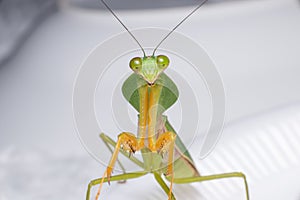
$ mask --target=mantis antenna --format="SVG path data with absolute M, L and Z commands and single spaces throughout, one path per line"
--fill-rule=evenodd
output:
M 203 0 L 200 4 L 185 17 L 165 36 L 158 44 L 153 51 L 152 55 L 153 57 L 155 53 L 158 48 L 173 32 L 185 21 L 194 13 L 208 1 L 209 0 Z M 114 12 L 107 4 L 104 0 L 100 0 L 104 5 L 110 12 L 119 22 L 125 29 L 136 42 L 139 46 L 141 49 L 143 53 L 144 57 L 146 57 L 146 55 L 145 51 L 139 42 L 136 38 L 126 26 Z
M 195 12 L 207 2 L 209 0 L 205 0 L 203 1 L 192 11 L 185 17 L 170 31 L 159 43 L 155 48 L 152 55 L 153 57 L 157 49 L 171 34 L 187 19 Z
M 131 36 L 137 43 L 141 49 L 143 53 L 144 57 L 146 57 L 146 54 L 143 48 L 136 38 L 135 37 L 125 25 L 120 19 L 114 12 L 106 3 L 104 0 L 101 0 L 101 1 L 104 5 L 111 13 L 119 22 Z

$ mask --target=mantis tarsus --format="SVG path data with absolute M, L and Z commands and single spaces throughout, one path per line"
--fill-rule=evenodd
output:
M 112 154 L 109 164 L 102 177 L 91 181 L 88 186 L 86 200 L 90 200 L 91 187 L 100 184 L 95 200 L 99 198 L 101 189 L 104 182 L 117 181 L 122 181 L 140 177 L 149 173 L 153 174 L 156 180 L 168 196 L 168 200 L 176 199 L 172 191 L 173 183 L 178 184 L 183 184 L 227 178 L 243 178 L 246 192 L 246 199 L 249 200 L 248 186 L 245 175 L 240 172 L 236 172 L 202 176 L 196 168 L 191 156 L 175 131 L 172 127 L 167 118 L 163 113 L 178 100 L 179 92 L 175 84 L 163 71 L 169 66 L 169 58 L 164 55 L 155 56 L 155 51 L 164 40 L 184 21 L 208 0 L 205 0 L 188 15 L 164 37 L 154 50 L 152 56 L 146 56 L 145 51 L 137 40 L 123 23 L 103 0 L 100 0 L 128 32 L 140 47 L 143 52 L 143 57 L 136 57 L 132 59 L 129 64 L 134 73 L 127 78 L 122 87 L 122 92 L 126 100 L 139 112 L 138 121 L 138 131 L 137 136 L 128 132 L 124 132 L 120 133 L 116 142 L 102 132 L 100 136 Z M 134 163 L 144 169 L 143 171 L 130 173 L 126 173 L 124 168 L 118 158 L 119 152 L 128 157 Z M 120 165 L 123 170 L 123 174 L 111 176 L 111 174 L 116 162 Z M 143 159 L 142 161 L 132 156 L 130 156 L 137 151 L 141 151 Z M 170 182 L 170 186 L 167 185 L 162 177 Z

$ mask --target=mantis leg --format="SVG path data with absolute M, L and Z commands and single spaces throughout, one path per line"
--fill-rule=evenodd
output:
M 166 183 L 164 181 L 161 177 L 161 175 L 157 173 L 154 173 L 154 176 L 156 180 L 168 196 L 170 194 L 170 190 Z M 172 200 L 176 200 L 176 199 L 172 192 L 171 191 L 171 196 Z
M 106 138 L 110 138 L 109 137 L 102 133 L 101 132 L 100 136 L 102 140 L 111 153 L 112 155 L 113 153 L 113 151 Z M 120 162 L 118 158 L 117 161 L 122 170 L 123 174 L 124 174 L 126 173 L 125 168 L 121 162 Z M 112 145 L 114 146 L 117 144 L 114 142 L 116 144 Z M 126 181 L 121 181 L 124 182 Z M 102 136 L 103 134 L 103 138 Z
M 160 153 L 164 154 L 164 152 L 168 152 L 168 160 L 166 176 L 169 176 L 170 178 L 170 187 L 168 197 L 169 195 L 169 200 L 173 199 L 172 198 L 172 191 L 174 176 L 173 166 L 174 156 L 174 152 L 176 136 L 177 135 L 172 132 L 165 132 L 159 136 L 155 145 L 155 147 L 158 153 Z
M 107 168 L 105 171 L 103 176 L 95 199 L 97 200 L 99 196 L 105 179 L 107 179 L 107 182 L 110 183 L 110 179 L 112 171 L 117 160 L 120 149 L 121 148 L 125 151 L 129 152 L 129 154 L 134 153 L 138 147 L 137 141 L 136 137 L 132 134 L 127 132 L 122 132 L 124 133 L 119 134 L 117 143 L 116 143 L 114 151 Z
M 110 177 L 110 181 L 118 181 L 132 179 L 140 177 L 145 175 L 149 172 L 143 171 L 139 172 L 129 173 L 126 173 L 119 175 L 112 176 Z M 104 182 L 108 182 L 108 179 L 106 178 L 105 177 L 103 181 L 103 178 L 100 178 L 93 180 L 89 183 L 86 196 L 86 200 L 90 200 L 90 191 L 92 187 L 96 185 L 101 183 L 102 181 Z
M 111 152 L 113 155 L 113 151 L 111 147 L 109 146 L 115 147 L 117 143 L 112 139 L 110 137 L 103 133 L 102 134 L 101 132 L 100 137 Z M 120 149 L 120 153 L 121 153 L 126 157 L 132 161 L 134 163 L 142 168 L 144 168 L 144 166 L 143 162 L 138 159 L 129 155 L 131 154 L 127 152 L 122 149 Z M 120 161 L 118 160 L 117 159 L 118 164 L 119 164 L 123 171 L 124 173 L 125 171 L 125 170 Z
M 213 180 L 227 178 L 234 178 L 238 177 L 239 178 L 243 178 L 246 192 L 246 199 L 248 200 L 250 199 L 249 195 L 249 191 L 247 182 L 246 177 L 243 173 L 239 172 L 233 172 L 231 173 L 227 173 L 219 174 L 204 176 L 199 176 L 186 178 L 182 178 L 174 179 L 174 183 L 179 184 L 183 184 L 195 182 L 199 182 Z

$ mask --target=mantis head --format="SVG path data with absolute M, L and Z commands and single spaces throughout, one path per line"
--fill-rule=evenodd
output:
M 136 73 L 140 75 L 149 85 L 153 85 L 161 73 L 168 67 L 169 63 L 169 59 L 167 56 L 161 55 L 157 55 L 159 56 L 138 57 L 132 58 L 129 64 L 130 68 Z

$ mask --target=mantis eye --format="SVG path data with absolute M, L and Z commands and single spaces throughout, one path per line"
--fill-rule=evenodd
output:
M 142 64 L 142 59 L 140 57 L 136 57 L 132 59 L 131 60 L 129 64 L 130 68 L 134 71 L 137 71 L 141 68 Z
M 169 59 L 168 57 L 163 55 L 159 55 L 158 57 L 157 55 L 157 63 L 159 68 L 164 69 L 168 67 L 169 63 Z

